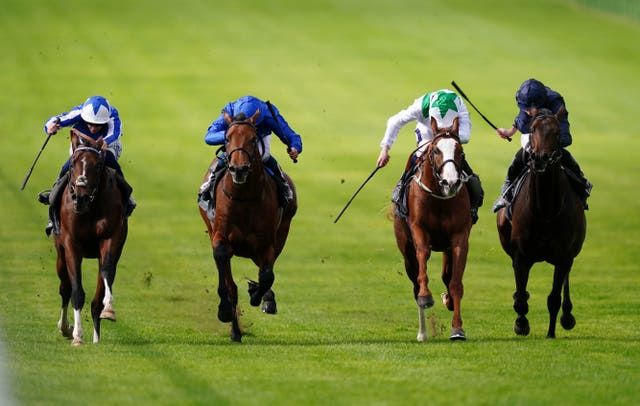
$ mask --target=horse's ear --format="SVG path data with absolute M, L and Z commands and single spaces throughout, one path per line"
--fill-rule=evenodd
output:
M 438 127 L 436 119 L 433 117 L 430 118 L 430 123 L 432 131 L 434 136 L 438 133 Z
M 261 112 L 260 113 L 260 109 L 257 109 L 255 113 L 249 118 L 249 120 L 253 125 L 257 121 Z
M 458 136 L 459 126 L 459 118 L 457 117 L 455 117 L 453 121 L 451 132 L 457 136 Z
M 80 140 L 79 136 L 76 134 L 75 129 L 71 128 L 70 131 L 70 139 L 72 150 L 73 152 L 78 147 Z
M 556 111 L 555 117 L 559 120 L 566 118 L 567 114 L 568 114 L 566 109 L 564 105 L 563 104 L 557 112 Z
M 227 125 L 229 125 L 232 121 L 232 117 L 228 114 L 226 110 L 223 110 L 222 113 L 223 113 L 223 117 Z

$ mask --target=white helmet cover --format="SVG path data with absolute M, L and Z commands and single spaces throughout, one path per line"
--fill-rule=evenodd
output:
M 92 96 L 83 104 L 81 112 L 81 118 L 86 122 L 90 124 L 96 124 L 100 125 L 105 124 L 109 121 L 111 113 L 110 112 L 110 106 L 108 102 L 104 97 L 98 96 Z

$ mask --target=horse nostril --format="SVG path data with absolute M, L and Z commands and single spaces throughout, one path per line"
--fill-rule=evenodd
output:
M 448 186 L 449 183 L 448 182 L 446 179 L 444 179 L 440 181 L 440 186 Z

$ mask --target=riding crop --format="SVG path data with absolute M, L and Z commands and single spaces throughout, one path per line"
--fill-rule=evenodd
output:
M 40 156 L 47 144 L 49 140 L 53 134 L 48 134 L 48 135 L 42 146 L 35 159 L 21 185 L 20 190 L 24 190 L 25 187 L 27 182 L 30 177 L 33 170 Z
M 477 107 L 473 104 L 462 90 L 455 82 L 456 81 L 452 81 L 451 83 L 458 92 L 475 110 L 485 121 L 487 123 L 494 129 L 497 130 L 497 127 L 486 117 L 481 113 Z M 507 138 L 507 139 L 510 143 L 512 140 L 511 138 Z
M 375 174 L 381 167 L 382 166 L 376 166 L 376 167 L 356 191 L 346 204 L 334 221 L 334 225 L 339 220 L 342 215 L 346 210 L 349 206 L 356 196 L 366 184 Z

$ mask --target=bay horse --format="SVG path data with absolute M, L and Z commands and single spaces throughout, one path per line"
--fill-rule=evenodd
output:
M 528 168 L 521 188 L 512 204 L 511 222 L 507 216 L 507 207 L 500 209 L 497 213 L 497 226 L 502 247 L 511 258 L 515 277 L 514 309 L 518 315 L 514 325 L 514 332 L 518 335 L 529 335 L 530 327 L 527 319 L 529 294 L 527 287 L 530 270 L 535 262 L 546 262 L 554 265 L 554 273 L 552 289 L 547 299 L 547 306 L 550 317 L 547 338 L 555 338 L 557 316 L 562 306 L 562 314 L 560 320 L 562 327 L 567 330 L 572 329 L 576 322 L 573 316 L 569 290 L 569 274 L 575 258 L 581 250 L 586 234 L 586 222 L 583 203 L 571 184 L 560 163 L 562 151 L 559 141 L 560 135 L 559 119 L 567 112 L 563 108 L 555 114 L 548 110 L 542 109 L 535 114 L 531 127 L 529 158 L 527 162 Z
M 408 190 L 408 203 L 409 213 L 407 219 L 395 214 L 394 219 L 394 231 L 398 247 L 403 256 L 406 273 L 413 284 L 413 293 L 418 306 L 419 322 L 418 341 L 425 341 L 427 337 L 424 313 L 424 309 L 433 306 L 434 300 L 428 285 L 427 263 L 433 251 L 443 252 L 442 277 L 448 293 L 442 293 L 443 302 L 448 309 L 453 312 L 451 340 L 465 340 L 466 336 L 462 326 L 460 310 L 463 288 L 462 280 L 466 264 L 469 245 L 468 241 L 472 224 L 468 191 L 465 185 L 467 179 L 461 170 L 463 151 L 458 135 L 458 118 L 454 119 L 453 127 L 445 129 L 438 129 L 434 118 L 430 121 L 434 137 L 425 147 L 417 162 L 417 172 L 413 177 Z
M 60 207 L 60 234 L 54 233 L 54 243 L 57 253 L 57 272 L 60 282 L 59 290 L 62 300 L 62 307 L 58 327 L 63 336 L 72 339 L 72 345 L 77 346 L 83 343 L 82 317 L 81 313 L 85 300 L 85 292 L 82 285 L 81 265 L 84 258 L 97 258 L 99 269 L 95 294 L 91 304 L 91 312 L 94 330 L 93 335 L 93 343 L 98 343 L 100 339 L 100 319 L 116 320 L 113 304 L 112 289 L 116 273 L 116 267 L 121 255 L 128 232 L 128 225 L 122 193 L 117 183 L 115 170 L 105 166 L 106 143 L 101 138 L 96 141 L 73 128 L 71 134 L 72 153 L 67 183 L 62 192 Z M 73 327 L 70 326 L 67 314 L 70 300 L 73 308 Z
M 215 190 L 216 198 L 215 214 L 213 220 L 209 219 L 205 210 L 199 206 L 200 213 L 206 225 L 219 278 L 217 291 L 220 298 L 217 317 L 222 322 L 231 322 L 230 336 L 232 341 L 241 342 L 242 333 L 239 325 L 238 296 L 237 287 L 232 275 L 231 260 L 234 255 L 251 259 L 258 268 L 258 282 L 249 282 L 250 305 L 259 306 L 262 300 L 273 295 L 271 288 L 274 281 L 274 264 L 284 247 L 289 231 L 291 222 L 297 210 L 297 198 L 295 186 L 289 176 L 285 175 L 293 193 L 293 200 L 283 208 L 279 208 L 276 183 L 263 165 L 255 124 L 261 110 L 257 110 L 252 117 L 246 118 L 242 113 L 236 117 L 231 117 L 224 111 L 224 118 L 228 126 L 225 145 L 226 154 L 223 158 L 226 170 Z M 215 168 L 215 160 L 209 168 Z M 204 180 L 210 176 L 208 170 Z

